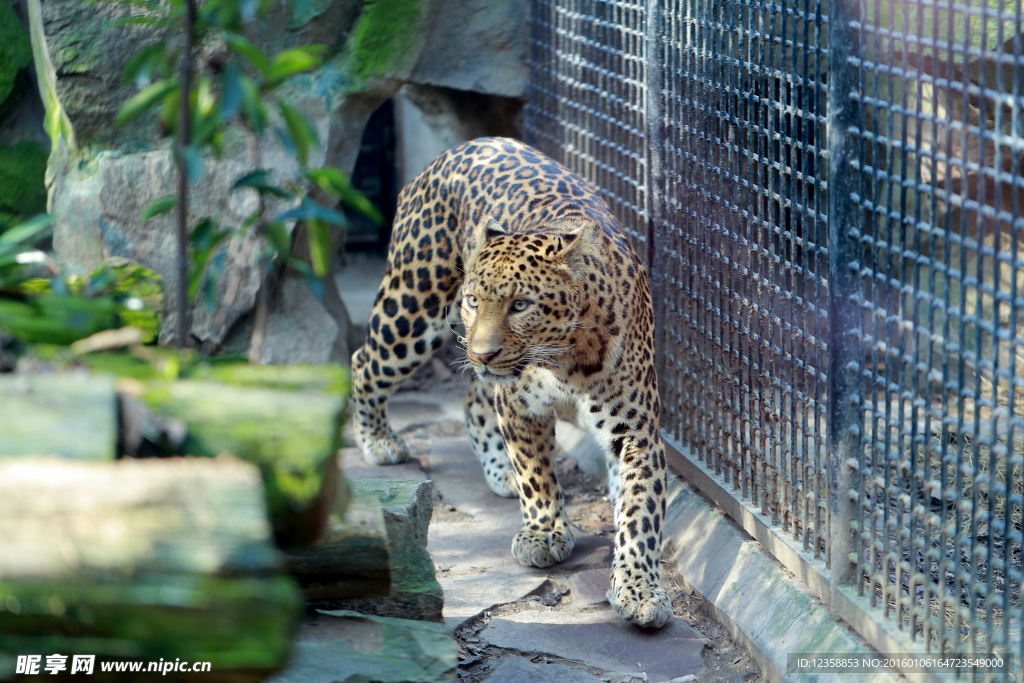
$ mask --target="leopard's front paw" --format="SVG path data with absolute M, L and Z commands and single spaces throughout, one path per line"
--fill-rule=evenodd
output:
M 409 459 L 408 448 L 403 439 L 398 435 L 389 429 L 383 436 L 362 435 L 357 428 L 357 440 L 361 447 L 365 458 L 368 462 L 378 465 L 389 465 L 402 463 Z
M 673 615 L 671 603 L 664 589 L 659 585 L 641 584 L 628 578 L 618 580 L 613 572 L 611 585 L 606 596 L 615 612 L 628 621 L 644 628 L 659 628 L 665 625 Z
M 512 544 L 512 552 L 519 562 L 525 566 L 541 568 L 547 567 L 567 559 L 571 554 L 574 547 L 574 540 L 571 533 L 567 528 L 550 532 L 539 532 L 524 528 L 514 538 Z

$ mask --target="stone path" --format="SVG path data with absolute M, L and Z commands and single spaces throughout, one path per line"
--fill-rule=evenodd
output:
M 487 487 L 463 426 L 462 390 L 397 394 L 389 404 L 392 426 L 406 438 L 415 459 L 397 467 L 375 467 L 366 463 L 356 448 L 343 449 L 342 466 L 348 477 L 426 478 L 434 481 L 435 507 L 427 544 L 445 594 L 444 624 L 484 656 L 463 652 L 465 666 L 475 656 L 487 661 L 472 671 L 460 670 L 461 677 L 497 683 L 527 681 L 615 681 L 644 680 L 659 683 L 702 672 L 705 666 L 701 654 L 708 640 L 677 617 L 666 628 L 651 632 L 628 625 L 612 612 L 605 598 L 611 560 L 611 541 L 577 530 L 575 551 L 569 560 L 545 570 L 521 566 L 510 553 L 511 539 L 520 527 L 518 501 L 496 497 Z
M 752 683 L 763 678 L 745 651 L 737 647 L 702 607 L 702 599 L 684 588 L 669 566 L 663 564 L 663 580 L 677 616 L 663 629 L 648 632 L 625 623 L 612 612 L 605 598 L 611 560 L 611 512 L 592 444 L 560 424 L 558 441 L 570 454 L 557 460 L 571 521 L 592 533 L 576 529 L 576 547 L 570 559 L 546 570 L 522 567 L 510 553 L 511 539 L 519 528 L 518 502 L 493 495 L 487 487 L 464 430 L 462 405 L 466 384 L 456 377 L 431 391 L 398 393 L 389 404 L 392 426 L 407 440 L 413 459 L 401 465 L 380 468 L 366 463 L 357 448 L 342 449 L 341 466 L 351 479 L 410 479 L 433 482 L 433 516 L 429 526 L 428 547 L 444 595 L 443 624 L 366 616 L 350 612 L 317 612 L 305 620 L 296 636 L 294 656 L 288 667 L 271 679 L 272 683 L 439 683 L 457 681 L 461 683 L 670 683 Z

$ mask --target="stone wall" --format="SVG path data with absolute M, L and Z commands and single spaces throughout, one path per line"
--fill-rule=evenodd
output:
M 312 116 L 323 146 L 309 164 L 329 163 L 351 173 L 367 120 L 373 111 L 407 84 L 415 85 L 403 95 L 412 103 L 406 118 L 420 116 L 434 141 L 418 145 L 414 158 L 439 151 L 444 140 L 507 132 L 496 123 L 506 114 L 482 116 L 473 109 L 488 111 L 507 97 L 512 117 L 526 86 L 526 0 L 314 0 L 300 25 L 289 29 L 283 15 L 261 23 L 249 38 L 273 51 L 301 43 L 321 42 L 330 48 L 322 68 L 292 80 L 284 96 Z M 119 107 L 135 90 L 119 81 L 125 62 L 136 49 L 159 37 L 150 28 L 113 26 L 111 21 L 131 11 L 128 5 L 81 0 L 25 0 L 31 22 L 31 37 L 42 100 L 46 107 L 46 129 L 54 148 L 49 161 L 49 209 L 54 217 L 54 247 L 67 272 L 87 272 L 108 256 L 123 256 L 140 262 L 164 276 L 166 291 L 161 343 L 173 342 L 175 299 L 171 215 L 140 225 L 137 215 L 149 200 L 173 192 L 174 174 L 166 140 L 160 140 L 153 120 L 142 120 L 118 130 L 110 126 Z M 217 349 L 246 324 L 246 313 L 252 309 L 259 280 L 258 239 L 237 235 L 226 246 L 227 273 L 222 279 L 218 309 L 209 311 L 199 304 L 192 310 L 191 342 Z M 347 315 L 329 274 L 323 303 L 313 299 L 295 307 L 296 287 L 304 286 L 286 274 L 287 292 L 273 297 L 272 319 L 281 330 L 309 328 L 308 317 L 325 316 L 336 324 L 313 325 L 326 337 L 313 340 L 304 348 L 266 349 L 265 360 L 347 360 L 351 337 Z M 220 212 L 233 221 L 243 216 L 255 198 L 226 193 L 234 179 L 257 166 L 280 170 L 290 163 L 273 134 L 253 145 L 240 133 L 234 136 L 224 160 L 206 160 L 204 176 L 196 186 L 190 212 L 198 217 Z M 404 137 L 407 147 L 419 137 Z

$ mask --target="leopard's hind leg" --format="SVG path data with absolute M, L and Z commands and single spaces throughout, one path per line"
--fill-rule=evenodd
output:
M 380 285 L 367 329 L 366 343 L 352 355 L 352 407 L 355 435 L 367 460 L 375 464 L 396 464 L 408 459 L 408 447 L 389 425 L 386 408 L 388 398 L 415 370 L 443 345 L 451 333 L 446 316 L 459 290 L 459 260 L 456 239 L 457 222 L 449 219 L 449 209 L 442 204 L 424 205 L 419 199 L 430 185 L 432 170 L 428 170 L 403 190 L 389 253 L 387 271 Z
M 515 477 L 503 439 L 501 435 L 494 407 L 495 387 L 493 383 L 479 378 L 474 372 L 471 386 L 465 402 L 466 424 L 474 453 L 482 465 L 487 484 L 494 493 L 503 497 L 512 497 L 517 495 L 517 486 Z
M 411 294 L 391 287 L 391 278 L 386 277 L 382 285 L 368 326 L 366 343 L 352 355 L 353 410 L 354 432 L 366 459 L 375 464 L 398 464 L 408 459 L 408 449 L 402 438 L 392 430 L 387 415 L 386 406 L 388 398 L 415 370 L 443 345 L 451 333 L 445 321 L 444 307 L 430 310 L 423 310 Z

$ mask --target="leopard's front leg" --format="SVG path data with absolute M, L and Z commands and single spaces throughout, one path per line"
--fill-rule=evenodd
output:
M 658 430 L 656 401 L 648 410 L 645 404 L 630 405 L 620 401 L 609 407 L 602 405 L 588 411 L 595 428 L 609 448 L 607 454 L 609 483 L 616 529 L 613 564 L 608 599 L 614 610 L 625 619 L 640 626 L 654 628 L 663 626 L 672 616 L 671 603 L 660 581 L 662 530 L 666 508 L 666 466 L 663 443 Z
M 528 399 L 520 400 L 522 388 L 518 383 L 498 385 L 495 398 L 495 408 L 499 426 L 516 478 L 524 527 L 512 540 L 512 553 L 522 565 L 536 567 L 547 567 L 567 559 L 574 548 L 574 541 L 565 509 L 564 497 L 556 478 L 552 459 L 555 451 L 555 415 L 552 407 L 538 406 L 539 413 L 530 409 Z

